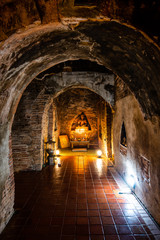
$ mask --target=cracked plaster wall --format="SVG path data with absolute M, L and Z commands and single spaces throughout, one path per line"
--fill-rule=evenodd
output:
M 160 117 L 153 117 L 149 120 L 145 120 L 144 115 L 141 110 L 137 101 L 131 92 L 129 91 L 124 95 L 123 87 L 126 88 L 121 80 L 117 85 L 116 96 L 115 113 L 113 123 L 114 148 L 115 162 L 115 166 L 119 172 L 129 185 L 130 183 L 128 178 L 132 175 L 134 178 L 135 183 L 135 187 L 133 190 L 141 201 L 145 206 L 157 222 L 160 223 L 160 173 L 160 163 L 159 159 L 160 153 L 159 143 L 160 135 Z M 125 126 L 127 143 L 126 154 L 122 153 L 120 143 L 122 125 L 123 121 Z

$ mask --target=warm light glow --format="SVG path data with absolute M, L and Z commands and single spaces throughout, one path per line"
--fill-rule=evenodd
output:
M 60 151 L 58 150 L 56 150 L 56 155 L 59 155 L 60 153 Z
M 97 156 L 100 157 L 102 156 L 102 151 L 100 150 L 97 151 Z
M 61 166 L 61 162 L 60 158 L 57 158 L 58 166 L 59 168 Z
M 75 129 L 75 132 L 81 134 L 85 132 L 85 128 L 79 127 Z

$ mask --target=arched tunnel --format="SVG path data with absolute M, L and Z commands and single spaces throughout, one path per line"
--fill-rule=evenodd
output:
M 2 239 L 95 239 L 159 239 L 160 235 L 160 163 L 159 159 L 160 151 L 160 57 L 158 23 L 160 7 L 158 1 L 150 1 L 150 3 L 133 1 L 86 1 L 39 1 L 34 0 L 21 2 L 17 0 L 3 1 L 0 5 L 0 35 L 0 152 L 0 230 Z M 150 23 L 147 17 L 147 12 L 151 16 Z

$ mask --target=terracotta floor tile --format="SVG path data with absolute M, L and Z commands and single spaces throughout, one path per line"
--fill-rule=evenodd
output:
M 133 225 L 130 225 L 131 231 L 135 234 L 144 234 L 145 232 L 145 231 L 142 226 L 137 225 L 131 226 Z
M 84 210 L 88 208 L 86 203 L 82 203 L 77 205 L 77 209 L 82 210 Z
M 126 219 L 129 225 L 140 225 L 141 224 L 137 217 L 126 217 Z
M 97 198 L 105 198 L 105 194 L 103 193 L 97 193 L 96 196 L 97 194 Z
M 79 235 L 85 235 L 89 234 L 89 229 L 88 225 L 77 225 L 76 230 L 76 234 Z
M 25 236 L 26 235 L 31 235 L 35 233 L 35 226 L 34 228 L 30 226 L 24 226 L 24 227 L 20 234 L 21 235 Z
M 150 240 L 160 240 L 160 235 L 154 235 L 156 236 L 152 235 L 149 234 L 148 236 Z
M 150 238 L 146 235 L 134 235 L 135 239 L 138 240 L 148 240 Z M 155 239 L 156 239 L 156 238 L 155 237 Z
M 44 235 L 48 234 L 48 233 L 51 228 L 48 226 L 40 226 L 35 229 L 35 233 L 40 235 Z M 58 228 L 57 226 L 55 230 L 56 234 L 59 234 L 61 230 L 61 226 L 58 226 Z
M 131 231 L 127 225 L 117 225 L 116 228 L 117 226 L 117 230 L 119 234 L 120 235 L 127 235 L 131 234 Z
M 48 233 L 51 235 L 51 234 L 56 235 L 60 235 L 61 234 L 62 226 L 50 226 L 49 229 Z
M 91 235 L 90 238 L 92 240 L 104 240 L 104 235 Z
M 63 217 L 53 217 L 51 221 L 51 225 L 62 225 L 63 221 Z
M 100 235 L 104 235 L 103 234 L 102 230 L 103 232 L 102 227 L 101 225 L 90 225 L 90 231 L 91 235 L 96 235 L 94 234 L 98 235 L 96 234 Z
M 107 168 L 106 162 L 103 162 L 103 167 L 100 173 L 96 166 L 96 158 L 88 156 L 61 156 L 62 167 L 58 168 L 51 166 L 46 167 L 40 172 L 22 172 L 15 174 L 16 190 L 16 197 L 15 208 L 19 209 L 13 217 L 6 228 L 1 235 L 0 239 L 5 240 L 65 240 L 134 240 L 139 239 L 160 240 L 159 231 L 151 219 L 141 205 L 137 201 L 132 194 L 128 195 L 118 194 L 119 190 L 118 181 L 115 180 L 111 169 Z M 35 183 L 33 188 L 33 182 Z
M 90 240 L 89 235 L 84 236 L 86 235 L 77 235 L 76 238 L 76 240 Z M 75 238 L 73 239 L 75 240 Z
M 66 236 L 62 235 L 61 238 L 61 240 L 75 240 L 74 234 L 73 236 L 69 235 L 71 236 Z M 53 235 L 52 238 L 53 240 Z M 48 239 L 47 238 L 47 240 L 48 240 Z
M 120 240 L 134 240 L 135 239 L 134 236 L 130 235 L 120 235 L 119 238 L 120 236 Z
M 103 216 L 111 216 L 111 214 L 110 210 L 100 210 L 100 215 Z
M 137 217 L 141 224 L 145 224 L 145 223 L 144 219 L 140 216 L 137 216 Z
M 103 193 L 105 191 L 102 189 L 96 189 L 96 193 Z M 110 191 L 112 190 L 107 190 Z
M 76 216 L 76 211 L 74 210 L 66 210 L 65 215 L 65 216 L 69 217 L 73 217 Z
M 97 203 L 97 199 L 95 198 L 88 198 L 87 202 L 88 200 L 88 203 L 93 203 L 91 204 L 96 203 Z
M 77 201 L 78 205 L 80 203 L 86 203 L 87 202 L 87 198 L 86 197 L 82 198 L 78 197 Z
M 80 225 L 84 224 L 88 225 L 89 221 L 88 217 L 78 217 L 77 220 L 77 224 L 81 224 Z
M 105 185 L 103 186 L 106 191 L 107 189 L 111 190 L 111 186 L 107 185 Z
M 76 215 L 79 216 L 88 216 L 88 214 L 87 210 L 77 210 L 77 211 Z
M 105 198 L 98 198 L 98 203 L 107 203 L 107 199 Z
M 112 217 L 102 217 L 102 221 L 103 225 L 113 225 L 114 223 Z
M 89 218 L 91 226 L 93 224 L 99 224 L 97 225 L 101 224 L 101 219 L 98 217 L 91 217 Z
M 114 217 L 114 220 L 117 225 L 127 225 L 128 224 L 125 218 L 123 217 Z
M 120 207 L 123 209 L 127 209 L 130 210 L 135 209 L 135 208 L 133 204 L 126 203 L 128 204 L 123 203 L 120 203 Z
M 63 217 L 65 212 L 64 210 L 55 210 L 54 215 L 54 217 Z
M 114 210 L 119 209 L 120 209 L 120 206 L 117 204 L 112 204 L 110 203 L 109 205 L 110 209 L 116 209 Z
M 93 216 L 99 216 L 99 211 L 97 210 L 88 210 L 88 213 L 90 217 Z
M 52 218 L 50 217 L 42 217 L 44 218 L 41 217 L 38 222 L 38 226 L 49 226 L 51 223 Z
M 75 225 L 64 225 L 62 229 L 62 235 L 74 235 L 75 233 L 75 229 L 76 231 Z
M 105 240 L 119 240 L 119 239 L 118 235 L 105 235 Z
M 137 215 L 135 211 L 131 210 L 123 210 L 124 215 L 127 217 L 136 217 L 136 215 Z
M 93 209 L 94 210 L 99 208 L 98 204 L 94 203 L 89 203 L 88 205 L 88 209 Z
M 101 203 L 98 205 L 100 210 L 108 210 L 109 209 L 109 205 L 106 203 Z
M 68 204 L 65 206 L 64 205 L 64 210 L 66 207 L 66 210 L 71 209 L 72 209 L 72 210 L 77 208 L 77 204 L 70 204 L 72 203 Z
M 88 199 L 91 198 L 95 198 L 96 197 L 96 193 L 87 193 L 87 197 Z
M 116 230 L 114 226 L 110 225 L 105 225 L 104 227 L 103 225 L 105 235 L 116 235 Z
M 115 217 L 115 216 L 119 217 L 123 217 L 124 215 L 122 211 L 121 210 L 117 210 L 113 209 L 111 211 L 113 216 Z
M 118 202 L 117 199 L 108 198 L 108 200 L 107 200 L 109 204 L 113 204 Z
M 114 199 L 115 197 L 115 195 L 113 194 L 106 193 L 106 196 L 109 200 L 110 198 Z
M 120 203 L 128 203 L 128 200 L 124 199 L 118 199 L 116 200 Z
M 64 225 L 69 225 L 76 224 L 76 217 L 65 217 L 64 220 Z
M 108 194 L 113 194 L 113 190 L 109 189 L 105 189 L 104 191 L 106 194 L 108 198 Z

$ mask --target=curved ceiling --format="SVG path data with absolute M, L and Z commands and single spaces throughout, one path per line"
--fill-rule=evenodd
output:
M 31 24 L 44 24 L 52 22 L 60 22 L 67 18 L 104 18 L 117 19 L 135 26 L 148 34 L 158 42 L 160 42 L 160 0 L 93 0 L 56 0 L 22 0 L 0 0 L 0 41 L 7 39 L 7 37 L 13 34 L 18 29 L 23 28 Z
M 114 21 L 94 21 L 81 22 L 77 27 L 72 29 L 63 25 L 56 25 L 52 24 L 40 26 L 12 36 L 5 42 L 1 51 L 1 60 L 3 63 L 0 67 L 0 73 L 1 77 L 0 84 L 0 89 L 3 94 L 3 100 L 1 103 L 1 114 L 2 122 L 11 119 L 20 98 L 24 90 L 31 81 L 41 72 L 57 64 L 68 60 L 87 59 L 91 61 L 95 61 L 109 69 L 115 74 L 125 81 L 137 99 L 143 111 L 148 117 L 152 115 L 160 115 L 160 92 L 157 90 L 160 89 L 160 52 L 157 46 L 140 32 L 133 28 Z

